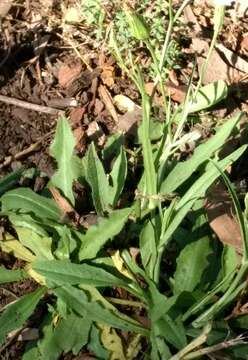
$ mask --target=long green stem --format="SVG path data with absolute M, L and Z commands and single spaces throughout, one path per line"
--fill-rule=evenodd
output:
M 183 322 L 187 321 L 189 317 L 196 314 L 201 310 L 207 305 L 212 302 L 214 298 L 217 293 L 225 290 L 228 285 L 226 284 L 230 284 L 237 273 L 237 271 L 233 271 L 233 272 L 229 274 L 212 290 L 202 299 L 197 303 L 187 310 L 187 312 L 183 315 L 182 320 Z
M 169 3 L 169 22 L 167 30 L 166 35 L 161 53 L 159 68 L 160 73 L 161 73 L 165 65 L 169 47 L 170 40 L 174 25 L 178 19 L 181 15 L 184 9 L 192 0 L 184 0 L 182 4 L 175 14 L 175 16 L 173 16 L 172 7 L 172 1 L 170 0 Z M 158 84 L 159 84 L 159 76 L 157 76 L 154 83 L 154 87 L 152 93 L 152 99 L 154 95 Z
M 211 307 L 201 315 L 193 322 L 193 326 L 195 327 L 199 327 L 203 324 L 210 320 L 219 312 L 232 300 L 233 300 L 233 294 L 237 295 L 240 291 L 242 291 L 245 286 L 245 283 L 240 285 L 240 283 L 242 279 L 246 273 L 248 269 L 248 263 L 244 263 L 241 267 L 236 277 L 233 282 L 223 296 Z
M 144 164 L 145 177 L 146 181 L 147 195 L 151 197 L 148 203 L 148 207 L 151 209 L 156 208 L 157 200 L 152 199 L 152 195 L 153 196 L 157 194 L 157 183 L 155 166 L 153 156 L 152 148 L 150 138 L 150 113 L 151 109 L 150 100 L 147 94 L 144 91 L 142 94 L 142 145 Z

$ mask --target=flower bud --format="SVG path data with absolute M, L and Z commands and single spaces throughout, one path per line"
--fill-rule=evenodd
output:
M 135 14 L 135 12 L 127 8 L 124 8 L 124 10 L 130 29 L 132 35 L 138 40 L 148 40 L 150 36 L 150 32 L 148 26 L 145 22 L 143 18 L 139 15 Z

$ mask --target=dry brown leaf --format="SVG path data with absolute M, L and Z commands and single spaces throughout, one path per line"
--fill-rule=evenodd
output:
M 166 84 L 165 88 L 167 92 L 170 96 L 172 100 L 176 102 L 181 103 L 184 101 L 187 91 L 187 86 L 183 85 L 177 85 L 179 86 L 174 85 L 171 81 L 167 81 Z
M 201 31 L 201 27 L 197 20 L 197 19 L 193 11 L 191 6 L 189 5 L 187 6 L 186 6 L 183 13 L 185 22 L 188 25 L 190 25 L 190 29 L 193 25 L 193 29 L 195 33 L 200 33 Z
M 248 62 L 239 56 L 239 55 L 228 49 L 222 44 L 216 44 L 216 47 L 221 54 L 225 58 L 227 63 L 231 66 L 240 71 L 244 73 L 248 73 Z
M 154 96 L 154 99 L 153 100 L 155 105 L 159 106 L 159 107 L 163 106 L 163 101 L 162 96 L 158 95 L 157 91 Z M 153 91 L 154 84 L 153 82 L 149 82 L 145 84 L 145 89 L 148 95 L 151 96 L 151 95 Z
M 228 65 L 228 63 L 224 61 L 217 51 L 214 49 L 208 63 L 203 81 L 203 84 L 207 84 L 219 80 L 223 80 L 229 83 L 232 83 L 233 79 L 237 78 L 241 74 L 238 70 Z M 209 50 L 209 46 L 207 41 L 197 38 L 192 38 L 192 48 L 197 55 L 197 59 L 198 71 L 200 72 L 202 66 L 205 62 L 206 58 L 206 54 L 207 54 Z
M 179 86 L 180 85 L 178 79 L 177 80 L 177 75 L 175 71 L 176 70 L 171 69 L 170 71 L 169 69 L 168 77 L 169 75 L 169 79 L 175 86 Z
M 184 85 L 176 85 L 171 81 L 167 81 L 165 84 L 165 90 L 170 96 L 173 101 L 180 103 L 184 101 L 186 95 L 187 89 L 188 88 Z M 159 106 L 163 106 L 163 101 L 162 97 L 155 93 L 154 100 L 155 105 Z M 152 94 L 154 84 L 151 82 L 145 84 L 145 88 L 148 95 Z
M 232 204 L 229 194 L 222 183 L 213 186 L 207 196 L 206 209 L 209 221 L 210 226 L 221 242 L 225 245 L 230 245 L 234 247 L 238 251 L 236 252 L 242 253 L 242 242 L 240 228 L 237 220 L 234 214 L 234 210 Z
M 78 79 L 82 71 L 82 64 L 78 62 L 71 66 L 67 64 L 62 64 L 59 69 L 58 72 L 58 80 L 60 87 L 65 88 L 69 87 L 76 79 Z
M 79 215 L 66 199 L 60 194 L 59 190 L 58 190 L 54 187 L 49 187 L 49 191 L 50 191 L 53 197 L 53 198 L 57 205 L 64 215 L 68 216 L 75 224 L 78 224 L 80 220 L 80 216 Z

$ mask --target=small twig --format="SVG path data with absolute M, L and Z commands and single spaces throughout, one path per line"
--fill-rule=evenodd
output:
M 23 150 L 12 156 L 9 156 L 5 158 L 4 162 L 0 164 L 0 170 L 5 167 L 9 165 L 10 165 L 13 160 L 18 160 L 27 155 L 33 152 L 38 150 L 39 144 L 40 146 L 42 142 L 54 132 L 52 131 L 50 132 Z
M 35 104 L 29 102 L 14 98 L 2 95 L 0 95 L 0 101 L 5 103 L 24 108 L 30 110 L 48 114 L 53 115 L 57 115 L 61 110 L 46 106 L 39 105 Z
M 118 115 L 113 104 L 113 101 L 111 95 L 104 85 L 100 85 L 98 88 L 98 91 L 101 98 L 107 110 L 108 110 L 112 117 L 116 125 L 119 121 Z
M 246 337 L 245 337 L 242 335 L 241 335 L 237 337 L 236 338 L 224 341 L 218 344 L 214 345 L 204 348 L 198 350 L 186 355 L 184 358 L 185 360 L 199 358 L 199 357 L 225 349 L 239 345 L 247 344 Z

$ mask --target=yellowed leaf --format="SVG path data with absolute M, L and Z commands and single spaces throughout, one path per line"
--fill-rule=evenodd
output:
M 133 280 L 135 280 L 135 279 L 131 273 L 131 272 L 127 270 L 124 264 L 124 262 L 120 255 L 119 249 L 111 255 L 111 257 L 115 266 L 120 273 L 125 276 Z
M 35 260 L 35 256 L 16 239 L 9 234 L 6 234 L 4 241 L 0 241 L 0 246 L 3 252 L 5 252 L 13 255 L 17 258 L 23 260 L 27 262 L 31 262 Z
M 126 352 L 126 360 L 131 360 L 136 359 L 141 349 L 142 345 L 141 346 L 141 341 L 142 335 L 138 334 L 135 334 L 132 339 L 129 343 Z
M 28 265 L 25 268 L 26 272 L 38 283 L 41 285 L 45 285 L 46 287 L 45 277 L 44 277 L 36 272 L 36 271 L 33 270 L 30 264 L 26 264 Z
M 113 328 L 99 324 L 98 325 L 98 326 L 101 330 L 101 339 L 102 343 L 105 348 L 105 349 L 109 350 L 111 354 L 109 360 L 126 360 L 126 358 L 124 352 L 122 341 L 115 330 Z

